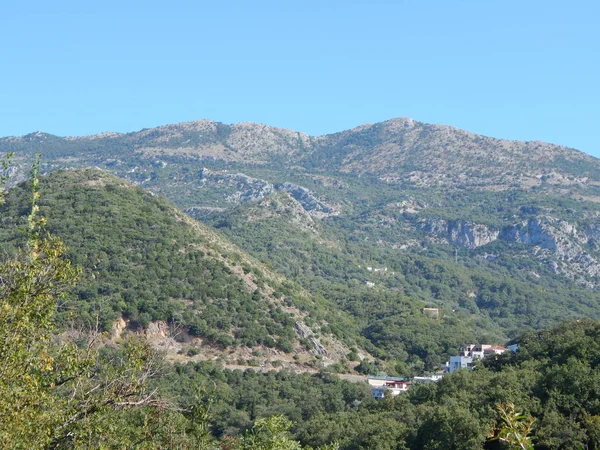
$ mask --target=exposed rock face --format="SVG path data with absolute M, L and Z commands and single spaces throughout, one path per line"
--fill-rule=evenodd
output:
M 312 331 L 304 324 L 303 323 L 299 321 L 295 323 L 295 327 L 296 331 L 298 334 L 302 339 L 307 339 L 312 335 Z
M 325 348 L 313 334 L 312 330 L 311 330 L 303 323 L 298 320 L 295 324 L 295 329 L 299 336 L 303 339 L 308 339 L 314 349 L 310 351 L 314 353 L 325 356 L 327 355 L 327 351 Z
M 588 277 L 597 277 L 600 273 L 600 263 L 584 248 L 598 237 L 597 231 L 600 227 L 596 225 L 587 227 L 585 231 L 578 231 L 576 226 L 566 221 L 548 216 L 542 216 L 514 226 L 503 228 L 500 239 L 536 246 L 542 250 L 536 256 L 546 258 L 551 269 L 558 273 L 562 273 L 571 278 L 576 279 L 581 276 Z
M 561 273 L 572 279 L 577 279 L 589 285 L 584 279 L 588 277 L 596 277 L 600 275 L 600 263 L 585 247 L 597 248 L 600 244 L 600 224 L 590 225 L 580 232 L 575 225 L 566 221 L 548 216 L 540 216 L 512 225 L 504 226 L 498 231 L 486 225 L 476 224 L 461 220 L 455 221 L 449 221 L 442 219 L 426 219 L 421 221 L 421 226 L 423 230 L 436 236 L 446 242 L 465 248 L 474 249 L 492 242 L 498 239 L 507 242 L 523 244 L 535 247 L 532 251 L 536 257 L 545 261 L 548 266 L 556 273 Z
M 526 222 L 503 228 L 499 238 L 506 241 L 538 246 L 556 252 L 557 248 L 555 237 L 550 231 L 548 227 L 543 227 L 541 223 L 538 219 L 531 219 Z
M 319 218 L 330 216 L 338 213 L 334 208 L 318 198 L 315 194 L 305 187 L 288 182 L 282 183 L 275 186 L 267 180 L 251 177 L 243 173 L 237 173 L 231 174 L 226 171 L 213 171 L 204 167 L 199 173 L 202 185 L 223 191 L 227 202 L 236 204 L 262 200 L 277 191 L 281 191 L 286 193 L 310 215 Z M 189 208 L 190 213 L 194 211 L 194 208 Z
M 228 201 L 236 203 L 260 200 L 274 192 L 274 188 L 272 184 L 265 180 L 253 178 L 241 173 L 230 176 L 230 180 L 234 182 L 237 190 L 235 193 L 227 197 Z
M 111 332 L 111 336 L 115 338 L 120 338 L 127 327 L 127 323 L 124 319 L 123 317 L 119 317 L 113 324 Z
M 226 188 L 229 193 L 226 197 L 227 202 L 238 203 L 261 200 L 274 192 L 274 185 L 265 180 L 251 177 L 242 173 L 229 174 L 227 171 L 214 171 L 204 168 L 198 173 L 204 186 L 213 186 Z
M 590 225 L 585 228 L 585 233 L 588 237 L 591 244 L 592 243 L 595 245 L 600 245 L 600 224 L 593 224 L 595 225 Z
M 306 211 L 315 216 L 324 217 L 335 213 L 334 209 L 325 203 L 321 201 L 308 189 L 292 183 L 286 182 L 277 186 L 277 189 L 289 193 L 292 198 L 299 202 Z
M 448 242 L 459 246 L 465 248 L 473 249 L 494 241 L 498 238 L 499 232 L 491 229 L 487 225 L 475 224 L 463 220 L 453 221 L 448 221 L 441 219 L 430 219 L 423 222 L 423 230 L 437 235 L 440 237 L 445 238 Z

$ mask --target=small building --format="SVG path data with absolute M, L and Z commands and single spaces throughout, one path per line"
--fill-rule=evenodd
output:
M 459 353 L 459 356 L 470 356 L 475 359 L 480 359 L 486 356 L 496 354 L 496 355 L 501 354 L 508 350 L 507 348 L 501 346 L 485 344 L 471 344 L 463 347 Z
M 412 381 L 415 383 L 430 383 L 439 381 L 443 377 L 445 373 L 444 371 L 439 371 L 441 372 L 437 372 L 432 375 L 428 376 L 423 376 L 413 377 Z
M 413 382 L 407 381 L 390 381 L 381 386 L 372 386 L 372 394 L 373 398 L 381 399 L 385 397 L 387 392 L 387 395 L 396 396 L 400 394 L 409 390 Z
M 467 368 L 468 369 L 472 368 L 474 364 L 473 363 L 473 357 L 469 356 L 457 355 L 459 356 L 451 356 L 448 368 L 449 373 L 452 373 L 458 370 Z
M 381 376 L 369 375 L 367 380 L 369 385 L 372 387 L 380 387 L 385 386 L 389 383 L 396 383 L 409 382 L 409 378 L 401 377 L 395 377 Z
M 470 344 L 463 347 L 457 356 L 451 356 L 447 371 L 451 373 L 463 368 L 472 368 L 474 365 L 474 361 L 488 356 L 501 354 L 509 350 L 501 346 L 485 344 Z
M 492 355 L 499 355 L 507 351 L 508 351 L 508 349 L 504 347 L 495 345 L 491 345 L 493 346 L 490 346 L 484 350 L 484 357 L 486 357 Z

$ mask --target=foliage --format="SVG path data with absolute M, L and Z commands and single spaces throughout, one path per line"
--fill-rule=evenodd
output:
M 32 192 L 25 246 L 12 257 L 0 261 L 0 395 L 0 442 L 3 448 L 64 448 L 100 445 L 100 436 L 116 431 L 106 426 L 106 419 L 115 409 L 151 404 L 155 401 L 153 392 L 146 389 L 147 380 L 156 370 L 156 362 L 148 345 L 143 342 L 128 341 L 124 344 L 121 357 L 108 359 L 98 351 L 98 336 L 78 334 L 79 342 L 72 338 L 55 335 L 54 319 L 57 303 L 64 289 L 75 282 L 78 272 L 65 256 L 66 248 L 60 240 L 47 233 L 44 219 L 38 217 L 38 194 L 37 163 L 32 170 L 31 184 Z
M 534 448 L 530 436 L 535 420 L 533 417 L 525 415 L 516 411 L 514 403 L 501 404 L 498 405 L 498 410 L 500 414 L 500 423 L 496 425 L 492 431 L 491 440 L 498 440 L 507 444 L 512 448 L 524 450 L 533 450 Z
M 567 222 L 582 230 L 597 223 L 599 204 L 583 200 L 597 195 L 596 187 L 570 181 L 567 196 L 551 181 L 553 170 L 566 177 L 598 179 L 597 165 L 563 149 L 543 147 L 557 158 L 530 160 L 527 154 L 509 153 L 505 162 L 490 164 L 485 155 L 490 148 L 505 151 L 487 138 L 440 133 L 434 125 L 414 124 L 422 133 L 398 163 L 396 153 L 374 158 L 381 145 L 405 146 L 399 136 L 410 131 L 384 123 L 315 140 L 290 140 L 274 129 L 272 151 L 242 152 L 227 142 L 237 128 L 219 123 L 201 133 L 192 125 L 181 125 L 123 135 L 67 140 L 48 135 L 35 135 L 0 142 L 0 151 L 15 151 L 20 162 L 27 154 L 44 148 L 52 162 L 45 168 L 98 166 L 167 197 L 211 225 L 269 268 L 292 280 L 274 288 L 280 299 L 309 313 L 315 327 L 386 360 L 388 373 L 408 374 L 435 367 L 465 342 L 500 343 L 526 329 L 541 329 L 571 318 L 598 317 L 599 294 L 580 283 L 597 283 L 593 276 L 571 274 L 575 281 L 552 271 L 557 255 L 544 257 L 537 246 L 512 243 L 501 239 L 475 249 L 449 244 L 445 231 L 426 231 L 429 221 L 481 224 L 496 232 L 538 217 Z M 59 200 L 73 203 L 63 211 L 66 217 L 103 212 L 88 224 L 55 222 L 52 227 L 68 243 L 77 264 L 87 267 L 81 289 L 76 293 L 78 314 L 89 323 L 99 311 L 106 329 L 122 313 L 132 325 L 144 327 L 154 320 L 168 320 L 185 324 L 194 333 L 221 347 L 233 345 L 267 346 L 293 351 L 293 326 L 281 309 L 249 304 L 240 282 L 206 251 L 202 256 L 193 249 L 173 255 L 174 243 L 160 239 L 174 230 L 159 222 L 148 203 L 142 212 L 128 201 L 101 194 L 102 203 L 93 201 L 100 190 L 84 183 Z M 303 209 L 297 201 L 281 191 L 265 197 L 242 179 L 248 174 L 261 186 L 276 188 L 287 181 L 308 188 L 316 198 L 334 206 L 336 214 L 320 219 Z M 460 178 L 438 173 L 440 163 L 462 158 L 461 152 L 445 151 L 436 164 L 418 154 L 438 155 L 440 148 L 428 144 L 454 146 L 468 140 L 467 154 L 474 153 L 466 169 L 458 163 L 443 166 L 448 173 L 459 170 Z M 533 189 L 528 185 L 525 166 L 537 173 L 542 166 L 550 170 Z M 420 311 L 424 307 L 440 307 L 441 321 L 424 320 Z M 594 239 L 582 248 L 591 258 L 600 258 Z M 389 268 L 385 274 L 368 273 L 366 266 Z M 514 144 L 525 150 L 540 151 L 534 144 Z M 216 145 L 224 154 L 202 151 Z M 436 175 L 418 182 L 419 173 Z M 86 245 L 93 248 L 93 254 L 79 251 Z M 297 295 L 301 287 L 312 297 Z M 124 230 L 117 225 L 122 219 L 128 223 Z M 499 178 L 487 177 L 490 172 L 502 174 Z M 367 289 L 366 282 L 375 283 L 375 289 Z M 115 244 L 102 249 L 101 241 Z M 568 271 L 571 262 L 559 262 Z M 135 214 L 122 214 L 121 207 Z M 193 277 L 200 270 L 205 277 Z
M 185 408 L 186 394 L 192 386 L 202 384 L 210 386 L 214 381 L 211 430 L 223 442 L 235 442 L 257 420 L 265 421 L 274 414 L 281 414 L 293 423 L 287 439 L 315 447 L 337 442 L 341 449 L 474 449 L 526 448 L 549 449 L 598 448 L 600 402 L 598 381 L 600 377 L 600 322 L 574 321 L 548 330 L 526 333 L 519 338 L 520 350 L 487 359 L 473 371 L 460 371 L 447 375 L 436 383 L 416 385 L 405 394 L 379 401 L 371 399 L 367 383 L 349 383 L 329 374 L 305 375 L 282 371 L 265 373 L 222 370 L 210 362 L 177 366 L 155 382 Z M 489 439 L 489 430 L 494 430 L 495 441 Z
M 393 448 L 401 441 L 408 449 L 441 448 L 507 448 L 565 449 L 578 448 L 597 448 L 598 420 L 600 405 L 598 381 L 600 377 L 600 322 L 581 320 L 566 323 L 549 330 L 526 333 L 519 339 L 520 349 L 517 353 L 507 353 L 484 361 L 484 365 L 473 371 L 460 371 L 447 375 L 439 382 L 426 385 L 417 385 L 405 395 L 375 403 L 366 402 L 355 411 L 329 414 L 325 413 L 301 424 L 298 435 L 302 442 L 318 445 L 321 438 L 338 441 L 343 449 L 359 448 L 363 436 L 369 436 L 377 428 L 370 423 L 382 424 L 386 420 L 395 420 L 397 436 L 369 442 L 366 448 Z M 495 442 L 486 442 L 489 429 L 494 429 Z M 504 441 L 504 447 L 493 447 L 499 440 Z
M 252 371 L 226 370 L 211 362 L 200 362 L 176 365 L 171 370 L 153 381 L 153 385 L 166 395 L 172 398 L 184 409 L 189 409 L 189 393 L 194 391 L 196 386 L 205 386 L 206 392 L 200 403 L 211 402 L 211 418 L 212 432 L 218 436 L 237 434 L 242 430 L 246 429 L 256 420 L 278 414 L 283 414 L 296 425 L 323 412 L 337 413 L 351 410 L 359 403 L 370 400 L 371 395 L 368 386 L 364 383 L 352 383 L 341 380 L 331 374 L 297 374 L 287 370 L 273 371 L 264 373 Z
M 152 321 L 162 320 L 186 326 L 192 334 L 203 337 L 222 347 L 237 344 L 251 346 L 264 345 L 268 347 L 284 346 L 295 337 L 292 316 L 275 303 L 267 300 L 261 288 L 250 291 L 244 278 L 239 274 L 245 257 L 225 245 L 208 229 L 185 222 L 176 210 L 163 200 L 97 171 L 57 173 L 40 180 L 40 210 L 47 219 L 47 228 L 65 241 L 69 247 L 68 258 L 83 268 L 81 281 L 69 294 L 61 311 L 63 321 L 75 312 L 78 320 L 88 326 L 95 324 L 96 317 L 100 317 L 100 329 L 110 330 L 115 320 L 122 315 L 130 322 L 130 328 L 145 327 Z M 6 204 L 0 207 L 0 239 L 16 248 L 20 238 L 20 226 L 26 222 L 27 206 L 27 192 L 23 185 L 9 191 Z M 246 277 L 267 291 L 270 281 L 256 268 L 249 266 L 252 270 Z
M 233 447 L 242 450 L 301 450 L 307 447 L 302 447 L 299 442 L 292 439 L 288 431 L 292 426 L 292 422 L 280 415 L 275 415 L 265 419 L 258 419 L 252 429 L 240 438 L 238 444 Z M 319 447 L 322 450 L 337 450 L 338 446 L 333 444 Z

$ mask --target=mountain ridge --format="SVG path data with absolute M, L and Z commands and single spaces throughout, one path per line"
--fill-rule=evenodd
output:
M 467 184 L 476 188 L 496 190 L 515 184 L 526 187 L 538 187 L 545 183 L 567 186 L 578 184 L 589 187 L 600 185 L 600 160 L 577 150 L 564 146 L 536 141 L 515 141 L 483 136 L 451 126 L 422 123 L 409 118 L 400 117 L 373 124 L 363 124 L 348 130 L 319 136 L 314 136 L 288 129 L 248 122 L 228 124 L 207 120 L 185 122 L 160 126 L 127 133 L 106 132 L 91 136 L 61 137 L 39 132 L 19 137 L 0 138 L 0 151 L 9 151 L 32 147 L 44 153 L 44 147 L 62 144 L 66 154 L 77 158 L 77 153 L 98 151 L 98 146 L 126 148 L 146 159 L 159 159 L 164 156 L 210 159 L 227 163 L 263 165 L 284 164 L 300 165 L 307 170 L 322 170 L 323 165 L 340 173 L 375 176 L 389 183 L 407 183 L 426 186 L 436 185 L 453 186 Z
M 154 127 L 146 127 L 136 130 L 121 132 L 112 131 L 108 130 L 87 135 L 60 135 L 39 130 L 34 131 L 21 135 L 12 135 L 0 136 L 0 139 L 16 140 L 20 139 L 47 136 L 72 140 L 87 139 L 98 139 L 132 135 L 155 130 L 167 129 L 172 127 L 199 126 L 214 125 L 259 127 L 272 129 L 278 131 L 294 133 L 311 138 L 321 138 L 334 135 L 338 135 L 342 133 L 362 131 L 375 125 L 382 124 L 390 124 L 397 123 L 402 124 L 407 122 L 418 123 L 453 131 L 459 131 L 474 137 L 477 136 L 502 141 L 521 143 L 545 144 L 577 151 L 593 158 L 598 159 L 592 155 L 567 145 L 556 144 L 546 141 L 536 139 L 532 140 L 498 138 L 494 136 L 475 132 L 452 125 L 440 123 L 431 123 L 419 121 L 407 116 L 398 116 L 379 122 L 366 122 L 347 129 L 323 134 L 312 134 L 295 130 L 291 128 L 272 126 L 268 124 L 260 122 L 245 121 L 232 123 L 228 123 L 207 119 L 202 119 L 171 123 Z
M 387 370 L 400 374 L 435 368 L 450 351 L 469 341 L 502 343 L 525 329 L 551 326 L 562 320 L 600 316 L 600 160 L 563 146 L 488 138 L 447 126 L 424 124 L 404 117 L 317 137 L 258 124 L 227 125 L 205 120 L 171 125 L 130 133 L 69 140 L 41 134 L 18 140 L 0 139 L 0 153 L 15 151 L 16 177 L 24 178 L 34 153 L 44 154 L 43 172 L 94 166 L 128 180 L 135 185 L 172 200 L 181 209 L 210 226 L 273 271 L 292 279 L 337 318 L 323 328 L 387 362 Z M 440 308 L 440 319 L 437 323 L 423 316 L 423 307 Z

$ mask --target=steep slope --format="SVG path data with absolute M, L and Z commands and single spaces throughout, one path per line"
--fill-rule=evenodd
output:
M 408 220 L 401 224 L 384 222 L 385 227 L 378 229 L 373 210 L 368 216 L 334 217 L 324 220 L 316 220 L 291 197 L 279 193 L 268 196 L 260 201 L 240 205 L 228 212 L 214 211 L 203 218 L 244 248 L 249 248 L 256 257 L 271 264 L 287 276 L 295 279 L 307 289 L 333 301 L 363 325 L 361 333 L 377 346 L 393 352 L 406 349 L 423 356 L 428 353 L 413 344 L 427 335 L 431 338 L 437 325 L 420 323 L 423 307 L 439 307 L 446 315 L 440 334 L 431 340 L 442 346 L 459 336 L 462 340 L 470 338 L 452 327 L 452 323 L 487 340 L 499 339 L 503 329 L 510 334 L 529 326 L 540 327 L 568 318 L 587 316 L 598 317 L 599 294 L 565 279 L 562 283 L 542 262 L 526 259 L 528 248 L 525 244 L 514 244 L 516 248 L 510 248 L 504 240 L 480 247 L 467 247 L 468 240 L 460 235 L 453 236 L 460 245 L 460 252 L 452 253 L 448 247 L 457 243 L 415 240 L 419 236 Z M 373 330 L 386 327 L 395 330 L 385 343 L 373 334 Z M 390 245 L 383 240 L 392 235 L 398 244 Z M 474 232 L 478 239 L 484 239 L 480 230 Z
M 77 311 L 79 319 L 92 325 L 98 320 L 101 328 L 108 329 L 120 322 L 132 329 L 148 329 L 156 334 L 168 334 L 168 327 L 181 327 L 179 341 L 189 341 L 184 347 L 197 346 L 202 342 L 210 344 L 215 353 L 239 346 L 265 349 L 266 357 L 280 354 L 283 360 L 286 352 L 313 353 L 335 360 L 348 352 L 335 338 L 329 336 L 325 347 L 304 323 L 305 310 L 313 313 L 309 323 L 318 333 L 326 321 L 318 318 L 323 307 L 282 277 L 273 273 L 207 227 L 190 219 L 165 201 L 122 180 L 97 170 L 54 172 L 40 181 L 41 214 L 47 218 L 49 230 L 63 239 L 70 248 L 69 258 L 84 269 L 82 279 L 63 308 L 65 318 L 74 307 Z M 27 185 L 20 185 L 7 193 L 6 204 L 0 206 L 0 241 L 4 250 L 8 251 L 21 243 L 29 202 Z

